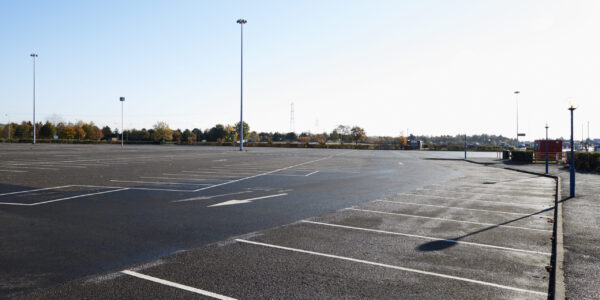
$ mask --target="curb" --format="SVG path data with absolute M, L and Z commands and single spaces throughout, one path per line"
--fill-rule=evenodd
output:
M 564 253 L 563 230 L 562 203 L 560 199 L 561 191 L 561 180 L 559 176 L 550 175 L 531 171 L 523 170 L 507 167 L 501 167 L 501 168 L 513 171 L 535 175 L 554 179 L 556 184 L 555 191 L 555 203 L 554 218 L 555 220 L 553 228 L 552 256 L 551 261 L 553 267 L 552 270 L 550 279 L 551 291 L 550 299 L 562 300 L 566 299 L 564 277 Z M 488 166 L 493 165 L 488 163 L 477 162 L 469 160 L 465 160 L 466 162 Z

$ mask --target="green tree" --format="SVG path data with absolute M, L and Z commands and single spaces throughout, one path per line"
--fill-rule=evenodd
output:
M 336 131 L 339 136 L 341 143 L 351 141 L 351 131 L 350 126 L 342 125 L 338 125 L 338 127 L 333 131 Z
M 286 134 L 285 138 L 286 140 L 291 142 L 296 141 L 297 141 L 298 137 L 296 133 L 294 132 L 290 132 Z
M 103 137 L 108 140 L 110 140 L 112 136 L 112 130 L 109 126 L 105 126 L 101 129 Z
M 187 129 L 183 132 L 182 136 L 182 140 L 188 143 L 192 143 L 196 141 L 196 136 L 193 131 L 191 131 L 188 129 Z
M 353 141 L 357 144 L 362 141 L 365 140 L 366 136 L 365 130 L 358 126 L 354 126 L 351 130 L 351 137 Z
M 223 139 L 227 136 L 225 127 L 221 124 L 218 124 L 212 128 L 208 131 L 208 136 L 207 140 L 210 141 L 214 142 L 220 140 L 218 139 Z
M 152 137 L 154 141 L 158 141 L 160 142 L 167 141 L 171 141 L 173 138 L 173 132 L 169 127 L 169 126 L 166 122 L 160 121 L 153 126 L 153 128 L 154 132 Z
M 55 126 L 51 123 L 47 121 L 40 129 L 40 138 L 51 139 L 56 135 L 57 131 Z
M 249 139 L 250 129 L 249 125 L 245 122 L 243 122 L 243 135 L 244 139 Z M 235 131 L 239 134 L 239 128 L 240 130 L 239 122 L 237 122 L 234 126 Z M 238 136 L 239 138 L 239 135 Z

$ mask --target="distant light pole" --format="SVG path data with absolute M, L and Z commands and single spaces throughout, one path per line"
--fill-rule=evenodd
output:
M 11 124 L 10 119 L 8 115 L 9 114 L 5 114 L 6 118 L 7 116 L 8 132 L 8 140 L 10 143 L 11 137 Z
M 567 109 L 570 110 L 571 118 L 571 136 L 570 141 L 571 145 L 570 156 L 570 197 L 575 197 L 575 178 L 574 157 L 574 146 L 573 125 L 573 113 L 576 108 L 572 105 Z
M 30 55 L 33 59 L 33 144 L 37 143 L 36 142 L 36 133 L 35 106 L 35 99 L 36 87 L 35 80 L 35 63 L 36 59 L 38 56 L 38 54 L 34 53 L 30 54 Z
M 548 174 L 548 165 L 549 161 L 548 154 L 549 156 L 548 149 L 548 129 L 549 127 L 547 123 L 546 123 L 545 127 L 546 131 L 546 135 L 545 152 L 545 174 Z
M 465 132 L 464 143 L 464 160 L 467 160 L 467 135 Z
M 124 141 L 123 137 L 124 133 L 123 126 L 123 104 L 125 100 L 125 97 L 120 97 L 120 101 L 122 105 L 121 104 L 122 108 L 121 119 L 122 123 L 121 130 L 121 146 L 124 147 Z
M 241 28 L 241 54 L 240 75 L 240 123 L 239 127 L 240 137 L 240 151 L 243 151 L 243 133 L 244 135 L 243 126 L 243 25 L 247 23 L 248 22 L 244 19 L 239 19 L 238 18 L 237 23 L 241 25 L 240 30 Z
M 520 91 L 514 91 L 516 102 L 516 129 L 517 133 L 516 142 L 516 147 L 518 150 L 519 146 L 519 109 L 518 100 L 518 96 L 520 93 Z

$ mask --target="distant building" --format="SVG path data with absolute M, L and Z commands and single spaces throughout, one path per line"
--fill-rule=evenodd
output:
M 423 148 L 423 142 L 419 140 L 409 140 L 408 143 L 409 149 L 414 150 L 422 150 Z

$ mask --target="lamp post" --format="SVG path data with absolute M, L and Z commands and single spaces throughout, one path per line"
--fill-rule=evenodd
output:
M 121 146 L 124 147 L 124 141 L 123 137 L 124 133 L 123 128 L 123 104 L 125 100 L 125 97 L 120 97 L 120 101 L 122 105 L 121 117 L 121 124 L 122 122 L 121 131 Z
M 574 146 L 573 125 L 573 113 L 576 108 L 572 105 L 567 109 L 570 110 L 571 118 L 571 135 L 570 142 L 571 146 L 570 155 L 570 197 L 575 197 L 575 178 L 574 157 Z
M 35 63 L 36 59 L 38 56 L 38 54 L 34 53 L 30 54 L 30 55 L 33 59 L 33 144 L 37 143 L 36 142 L 36 133 L 35 106 L 35 90 L 36 86 L 35 81 Z
M 240 29 L 241 35 L 241 51 L 240 78 L 240 123 L 239 127 L 240 137 L 240 151 L 243 151 L 243 133 L 244 135 L 243 126 L 243 25 L 247 23 L 248 22 L 244 19 L 239 19 L 238 18 L 237 23 L 241 25 Z
M 548 149 L 548 129 L 549 127 L 547 123 L 546 123 L 545 127 L 546 131 L 546 135 L 545 152 L 545 174 L 548 174 L 548 165 L 549 161 L 548 154 L 549 156 Z
M 517 133 L 516 142 L 516 147 L 518 150 L 519 146 L 518 142 L 519 140 L 519 109 L 518 100 L 518 96 L 520 93 L 520 91 L 514 91 L 516 102 L 516 129 Z
M 10 119 L 8 115 L 9 114 L 5 114 L 6 118 L 7 118 L 8 132 L 8 140 L 10 143 L 11 137 L 11 124 Z
M 464 160 L 467 160 L 467 135 L 465 132 L 464 141 Z

